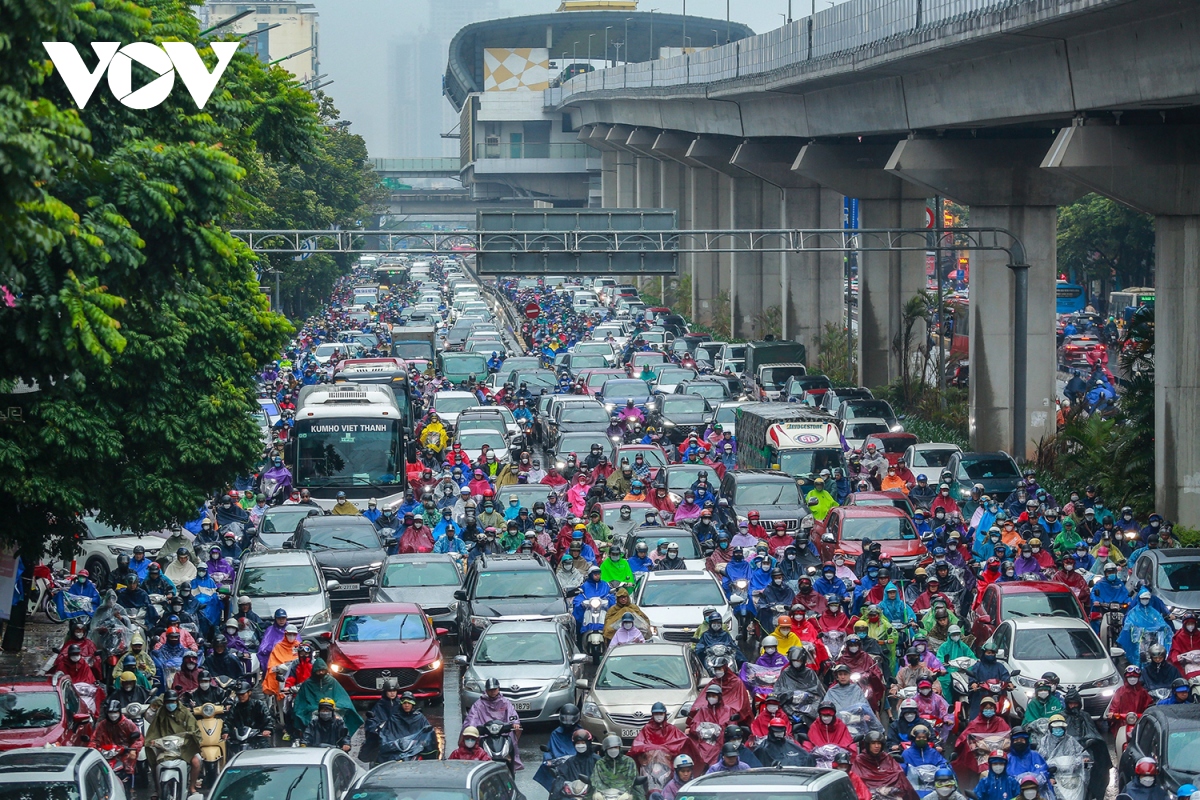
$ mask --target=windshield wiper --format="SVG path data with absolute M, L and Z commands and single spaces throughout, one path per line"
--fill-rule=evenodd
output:
M 674 685 L 660 676 L 655 675 L 638 671 L 633 673 L 638 676 L 647 678 L 658 681 L 663 685 L 673 687 Z
M 656 688 L 652 685 L 635 680 L 626 674 L 613 671 L 615 672 L 609 673 L 613 676 L 623 680 L 638 687 L 647 689 L 652 688 Z M 635 674 L 642 675 L 645 673 L 635 673 Z
M 361 543 L 354 540 L 343 537 L 331 537 L 333 540 L 350 544 L 355 546 L 355 549 L 367 549 L 367 546 Z

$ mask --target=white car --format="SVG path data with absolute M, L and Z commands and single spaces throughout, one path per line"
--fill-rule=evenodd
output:
M 482 429 L 461 431 L 456 439 L 471 462 L 477 462 L 485 445 L 495 454 L 498 461 L 503 464 L 508 462 L 510 458 L 510 452 L 508 439 L 497 431 Z
M 747 404 L 751 401 L 726 401 L 721 403 L 717 406 L 714 422 L 722 424 L 722 431 L 728 431 L 732 436 L 736 436 L 736 409 Z
M 861 449 L 866 439 L 871 435 L 891 432 L 891 427 L 886 420 L 879 418 L 856 418 L 844 422 L 843 435 L 848 445 L 853 449 Z
M 42 797 L 54 800 L 61 798 L 102 798 L 106 800 L 126 800 L 127 794 L 123 785 L 97 749 L 80 747 L 50 747 L 43 748 L 22 748 L 0 753 L 0 798 L 23 798 Z
M 90 579 L 98 586 L 107 586 L 109 573 L 116 568 L 118 555 L 124 554 L 132 557 L 134 547 L 143 546 L 147 559 L 153 559 L 169 534 L 165 531 L 149 533 L 139 536 L 129 531 L 113 528 L 91 516 L 85 516 L 83 521 L 87 530 L 86 536 L 77 543 L 80 551 L 75 560 L 89 573 Z
M 1021 674 L 1015 678 L 1012 696 L 1019 715 L 1023 713 L 1042 675 L 1050 670 L 1058 674 L 1061 689 L 1077 688 L 1083 700 L 1085 710 L 1094 718 L 1103 714 L 1122 681 L 1113 660 L 1087 622 L 1064 616 L 1041 616 L 1005 620 L 994 631 L 992 638 L 997 647 L 997 658 L 1011 671 L 1020 669 Z
M 206 795 L 211 800 L 264 800 L 268 798 L 329 798 L 336 800 L 346 795 L 351 785 L 367 772 L 364 766 L 342 750 L 328 747 L 312 748 L 285 747 L 242 751 L 230 758 L 215 785 Z M 93 795 L 83 795 L 90 800 Z
M 903 455 L 906 465 L 915 473 L 921 470 L 931 470 L 939 474 L 948 464 L 952 456 L 962 452 L 957 445 L 946 443 L 922 443 L 908 446 Z
M 736 619 L 716 577 L 706 570 L 672 570 L 647 573 L 634 597 L 634 603 L 645 612 L 655 630 L 655 639 L 689 645 L 694 640 L 697 628 L 703 625 L 703 609 L 715 608 L 721 615 L 727 629 L 733 637 L 738 636 Z
M 327 364 L 336 351 L 347 358 L 360 358 L 365 350 L 362 345 L 356 342 L 324 342 L 314 350 L 314 357 L 321 366 Z
M 453 428 L 460 413 L 466 409 L 480 406 L 479 399 L 472 392 L 447 390 L 434 393 L 433 407 L 447 428 Z

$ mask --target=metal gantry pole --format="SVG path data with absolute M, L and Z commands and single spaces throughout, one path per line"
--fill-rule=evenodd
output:
M 946 389 L 945 337 L 946 326 L 944 296 L 944 281 L 942 267 L 942 247 L 944 243 L 944 198 L 938 194 L 935 201 L 935 232 L 936 238 L 935 261 L 935 274 L 937 282 L 937 309 L 939 324 L 937 369 L 938 367 L 939 404 L 942 409 L 947 408 Z

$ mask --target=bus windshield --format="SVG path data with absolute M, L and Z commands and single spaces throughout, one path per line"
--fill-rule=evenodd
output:
M 399 420 L 365 419 L 297 420 L 294 433 L 298 449 L 296 485 L 303 487 L 336 486 L 340 487 L 402 484 L 404 480 L 400 446 Z
M 792 449 L 780 451 L 778 455 L 779 468 L 784 472 L 794 477 L 806 476 L 818 473 L 824 469 L 832 470 L 843 466 L 843 451 L 839 448 L 815 448 L 811 449 Z

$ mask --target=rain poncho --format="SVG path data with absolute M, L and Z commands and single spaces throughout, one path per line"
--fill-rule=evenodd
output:
M 482 731 L 486 724 L 493 720 L 499 720 L 506 723 L 519 723 L 519 716 L 511 701 L 499 694 L 494 700 L 485 693 L 473 704 L 464 717 L 462 725 L 466 727 L 473 726 Z M 523 769 L 519 751 L 517 738 L 515 733 L 510 733 L 509 737 L 511 741 L 515 769 Z
M 946 667 L 947 673 L 939 678 L 941 685 L 941 693 L 943 697 L 951 697 L 952 674 L 959 671 L 949 663 L 957 658 L 969 658 L 975 661 L 976 657 L 971 647 L 964 642 L 960 636 L 959 641 L 948 640 L 939 647 L 936 654 L 937 658 Z
M 297 660 L 296 649 L 299 643 L 298 641 L 289 642 L 285 639 L 280 639 L 272 649 L 266 663 L 266 670 L 263 676 L 262 687 L 264 694 L 279 695 L 280 686 L 275 667 Z
M 1167 649 L 1169 654 L 1175 630 L 1163 617 L 1160 613 L 1151 606 L 1141 604 L 1141 598 L 1150 596 L 1148 589 L 1142 588 L 1127 613 L 1122 630 L 1117 640 L 1119 645 L 1125 649 L 1129 663 L 1138 665 L 1142 660 L 1140 650 L 1146 640 L 1155 639 Z
M 631 584 L 635 583 L 632 571 L 628 561 L 623 557 L 617 559 L 607 558 L 602 561 L 600 565 L 601 571 L 601 580 L 609 582 L 622 582 Z
M 884 596 L 878 605 L 879 609 L 892 625 L 894 627 L 900 627 L 916 621 L 916 617 L 901 597 L 899 590 L 894 583 L 888 583 L 884 590 Z
M 98 609 L 92 619 L 89 637 L 100 652 L 107 656 L 120 656 L 129 649 L 135 627 L 126 610 L 117 603 L 116 592 L 110 589 L 106 591 Z
M 196 568 L 193 556 L 185 562 L 175 558 L 162 573 L 177 586 L 184 582 L 190 582 L 196 579 Z
M 884 749 L 878 755 L 867 752 L 859 752 L 852 761 L 852 771 L 857 774 L 874 794 L 884 787 L 889 787 L 899 792 L 903 800 L 917 800 L 917 795 L 899 763 L 894 760 Z
M 701 773 L 720 759 L 720 751 L 723 743 L 724 729 L 731 721 L 729 710 L 720 701 L 714 705 L 709 705 L 704 698 L 698 698 L 688 715 L 688 749 L 695 763 L 696 773 Z M 713 732 L 712 728 L 707 726 L 716 726 L 715 737 L 706 739 L 702 734 L 706 731 Z
M 354 707 L 350 697 L 337 681 L 327 672 L 322 679 L 317 677 L 318 672 L 326 669 L 326 663 L 318 658 L 313 661 L 313 675 L 301 685 L 295 697 L 293 711 L 297 729 L 305 727 L 316 710 L 321 699 L 328 698 L 334 701 L 338 712 L 342 717 L 351 736 L 362 725 L 363 720 Z
M 638 768 L 633 759 L 619 754 L 616 759 L 611 759 L 606 756 L 601 758 L 594 767 L 591 778 L 591 788 L 593 792 L 598 794 L 602 793 L 607 789 L 619 789 L 624 793 L 629 793 L 634 800 L 644 800 L 645 796 L 643 788 L 635 783 L 638 776 Z

